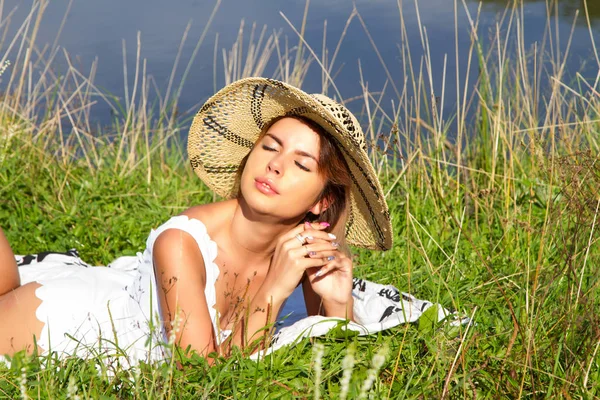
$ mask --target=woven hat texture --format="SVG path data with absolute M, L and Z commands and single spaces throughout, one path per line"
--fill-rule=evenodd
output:
M 226 198 L 231 198 L 237 194 L 236 175 L 242 159 L 249 153 L 265 126 L 277 116 L 302 116 L 312 120 L 324 128 L 332 137 L 344 156 L 353 182 L 350 193 L 350 210 L 346 228 L 346 240 L 350 245 L 372 249 L 388 250 L 392 245 L 392 231 L 389 212 L 381 186 L 368 157 L 364 136 L 357 120 L 348 109 L 324 95 L 310 95 L 297 88 L 279 81 L 265 78 L 247 78 L 235 82 L 222 89 L 207 101 L 197 113 L 190 128 L 188 140 L 188 153 L 191 165 L 198 176 L 216 193 Z

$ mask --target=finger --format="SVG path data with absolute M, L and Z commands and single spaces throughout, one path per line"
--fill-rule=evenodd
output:
M 320 278 L 324 277 L 330 273 L 335 271 L 337 270 L 345 272 L 348 272 L 345 267 L 341 263 L 333 261 L 328 261 L 328 257 L 327 259 L 322 259 L 325 263 L 322 267 L 317 270 L 314 275 L 314 278 Z
M 315 258 L 317 259 L 303 257 L 305 258 L 299 259 L 297 265 L 301 268 L 305 270 L 305 271 L 318 270 L 328 263 L 329 262 L 321 258 Z
M 306 221 L 303 225 L 305 229 L 305 233 L 310 231 L 312 235 L 315 231 L 320 232 L 324 232 L 326 233 L 330 226 L 331 225 L 327 222 L 315 222 L 311 223 Z
M 305 231 L 304 225 L 300 225 L 294 228 L 293 228 L 284 235 L 282 236 L 280 240 L 285 243 L 286 242 L 293 243 L 292 247 L 296 247 L 301 246 L 305 244 L 309 241 L 314 241 L 314 233 L 319 231 L 312 230 L 309 232 Z M 319 237 L 323 237 L 321 234 Z
M 280 237 L 283 242 L 288 241 L 292 239 L 296 240 L 296 235 L 300 234 L 304 237 L 306 236 L 304 233 L 305 230 L 304 225 L 298 225 L 290 230 Z
M 317 260 L 322 260 L 321 265 L 325 265 L 326 263 L 331 262 L 335 260 L 341 260 L 344 254 L 340 252 L 337 249 L 330 246 L 326 249 L 315 250 L 311 250 L 308 246 L 298 246 L 287 251 L 291 259 L 305 258 L 309 258 Z
M 305 247 L 307 246 L 300 246 L 289 251 L 289 257 L 293 259 L 308 258 L 309 250 Z
M 305 247 L 306 247 L 308 252 L 312 252 L 333 251 L 337 251 L 339 248 L 339 243 L 337 242 L 331 241 L 319 241 L 317 242 L 309 243 L 304 246 Z
M 328 229 L 331 225 L 327 222 L 308 222 L 307 220 L 304 224 L 305 229 L 309 229 L 318 230 L 320 231 Z
M 312 230 L 305 230 L 303 234 L 306 238 L 307 239 L 307 243 L 312 243 L 320 241 L 324 241 L 329 242 L 337 241 L 337 237 L 334 234 L 323 231 L 314 230 L 310 229 Z
M 342 256 L 331 261 L 326 262 L 328 259 L 323 260 L 325 263 L 321 268 L 314 272 L 313 278 L 316 278 L 324 276 L 334 271 L 338 271 L 344 273 L 352 274 L 353 268 L 352 261 L 348 258 L 342 253 L 340 253 Z
M 326 260 L 326 262 L 330 262 L 340 258 L 340 252 L 336 249 L 324 249 L 319 251 L 311 250 L 310 250 L 306 252 L 308 257 L 313 258 L 320 258 Z
M 336 269 L 335 264 L 335 263 L 328 262 L 322 266 L 314 273 L 313 278 L 322 278 L 326 276 L 328 274 Z
M 308 265 L 311 267 L 317 267 L 316 271 L 323 269 L 322 273 L 315 276 L 319 276 L 326 272 L 329 272 L 336 263 L 335 262 L 335 256 L 331 255 L 332 256 L 313 258 L 309 257 L 304 259 L 312 261 Z
M 329 241 L 330 242 L 336 240 L 335 235 L 316 229 L 314 229 L 310 223 L 306 223 L 297 226 L 293 228 L 284 235 L 282 235 L 280 240 L 284 242 L 287 241 L 296 240 L 300 245 L 309 242 L 313 242 L 319 240 Z M 301 243 L 297 237 L 298 234 L 305 240 Z

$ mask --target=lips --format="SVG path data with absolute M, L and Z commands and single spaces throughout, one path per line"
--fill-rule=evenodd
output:
M 272 180 L 264 178 L 256 178 L 255 181 L 255 185 L 259 190 L 260 191 L 266 194 L 279 194 L 279 193 L 276 186 L 275 185 Z

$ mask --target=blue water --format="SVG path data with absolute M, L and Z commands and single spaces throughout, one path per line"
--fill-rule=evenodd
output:
M 75 65 L 86 74 L 95 58 L 99 62 L 95 81 L 98 86 L 120 98 L 124 98 L 123 60 L 122 45 L 126 46 L 130 86 L 133 81 L 137 34 L 141 35 L 141 56 L 147 60 L 147 69 L 154 79 L 160 91 L 164 93 L 186 25 L 191 24 L 177 76 L 181 75 L 208 20 L 216 2 L 195 0 L 104 0 L 100 1 L 74 0 L 57 43 L 69 52 Z M 420 36 L 425 33 L 429 39 L 434 92 L 437 97 L 442 93 L 442 75 L 446 56 L 445 115 L 451 115 L 456 96 L 455 21 L 453 0 L 337 0 L 321 1 L 313 0 L 310 4 L 305 35 L 307 42 L 317 55 L 321 56 L 325 20 L 327 24 L 327 47 L 332 54 L 355 4 L 389 71 L 390 76 L 400 92 L 404 79 L 399 49 L 402 40 L 400 18 L 404 19 L 407 38 L 414 64 L 417 68 L 424 52 Z M 245 20 L 247 38 L 252 23 L 282 32 L 281 41 L 286 37 L 291 46 L 298 42 L 296 34 L 280 14 L 284 14 L 299 31 L 305 6 L 305 0 L 223 0 L 212 23 L 181 94 L 178 108 L 182 119 L 191 116 L 214 91 L 213 51 L 218 33 L 217 88 L 224 85 L 221 49 L 230 49 L 237 36 L 241 19 Z M 344 99 L 362 95 L 358 61 L 362 66 L 363 78 L 371 91 L 381 91 L 388 77 L 361 24 L 356 17 L 350 25 L 335 64 L 337 73 L 335 81 Z M 575 10 L 580 10 L 579 24 L 575 28 L 567 70 L 576 72 L 585 61 L 591 66 L 590 75 L 598 71 L 593 60 L 590 37 L 584 22 L 582 0 L 559 0 L 559 16 L 560 48 L 565 49 Z M 546 1 L 524 2 L 526 47 L 542 40 L 546 21 Z M 467 12 L 475 17 L 479 3 L 471 0 L 466 1 L 467 9 L 457 0 L 459 64 L 463 82 L 470 42 Z M 53 43 L 69 1 L 50 1 L 41 24 L 38 47 Z M 483 4 L 478 33 L 485 38 L 498 21 L 507 1 L 487 0 Z M 11 20 L 8 38 L 23 20 L 32 2 L 21 0 L 4 0 L 3 19 L 13 8 L 17 9 Z M 321 92 L 321 72 L 317 64 L 313 63 L 303 88 L 310 92 Z M 593 35 L 600 45 L 600 37 L 597 20 L 600 14 L 600 2 L 593 0 L 589 7 L 594 22 Z M 110 121 L 110 109 L 100 103 L 92 111 L 92 119 L 104 122 Z M 389 109 L 391 99 L 397 97 L 389 84 L 383 106 Z M 478 72 L 476 67 L 471 70 L 470 81 L 474 82 Z M 265 73 L 270 76 L 276 67 L 273 62 Z M 419 31 L 419 18 L 425 31 Z M 58 58 L 59 64 L 64 57 L 61 52 Z M 9 42 L 5 41 L 0 55 Z

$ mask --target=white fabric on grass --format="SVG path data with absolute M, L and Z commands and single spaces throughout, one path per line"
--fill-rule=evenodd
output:
M 290 326 L 281 328 L 274 337 L 270 347 L 266 351 L 255 354 L 253 358 L 269 354 L 283 347 L 297 343 L 301 338 L 323 336 L 331 330 L 341 325 L 342 329 L 347 330 L 352 334 L 367 335 L 379 332 L 401 324 L 415 322 L 430 308 L 435 307 L 437 311 L 430 317 L 440 321 L 450 317 L 449 324 L 454 325 L 464 324 L 468 322 L 468 318 L 457 319 L 455 314 L 437 304 L 428 301 L 420 300 L 409 294 L 401 292 L 392 285 L 383 285 L 354 277 L 352 294 L 354 298 L 353 310 L 355 322 L 347 322 L 341 318 L 318 316 L 311 316 L 301 319 Z

